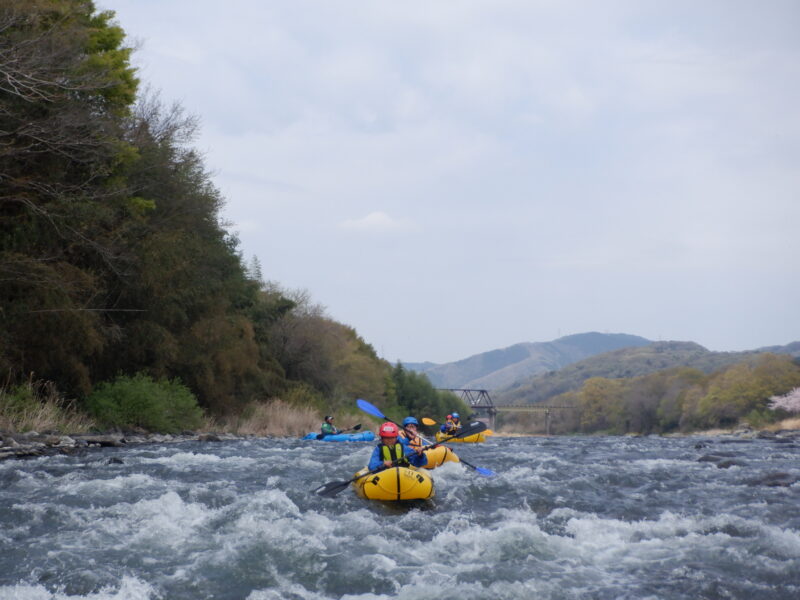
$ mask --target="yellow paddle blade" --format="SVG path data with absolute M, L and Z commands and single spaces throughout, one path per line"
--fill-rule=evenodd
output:
M 483 435 L 487 435 L 489 436 L 494 435 L 494 431 L 490 429 L 486 429 L 483 433 L 485 434 Z
M 436 425 L 436 421 L 430 418 L 424 417 L 421 420 L 424 425 L 429 426 Z

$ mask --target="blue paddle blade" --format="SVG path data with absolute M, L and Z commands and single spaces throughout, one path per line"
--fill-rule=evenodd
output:
M 476 467 L 476 471 L 480 474 L 489 477 L 493 477 L 497 474 L 489 469 L 484 468 Z
M 358 407 L 363 411 L 378 418 L 382 419 L 386 419 L 385 415 L 376 407 L 367 401 L 359 398 L 356 402 Z

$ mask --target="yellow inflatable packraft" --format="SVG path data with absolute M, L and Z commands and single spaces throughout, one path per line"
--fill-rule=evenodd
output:
M 449 442 L 469 443 L 478 443 L 485 442 L 485 435 L 483 432 L 459 438 L 447 439 L 451 436 L 440 431 L 436 432 L 436 438 L 437 442 L 445 440 Z
M 449 448 L 445 446 L 440 446 L 424 451 L 428 461 L 424 468 L 432 469 L 440 466 L 446 462 L 460 462 L 460 460 L 456 454 Z
M 360 497 L 367 499 L 389 501 L 420 500 L 434 497 L 434 486 L 432 477 L 427 473 L 414 468 L 400 467 L 393 467 L 376 473 L 362 477 L 353 482 L 356 494 Z M 369 472 L 368 468 L 364 468 L 356 473 L 354 477 Z

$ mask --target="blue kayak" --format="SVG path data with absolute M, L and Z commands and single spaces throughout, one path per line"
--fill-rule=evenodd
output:
M 364 441 L 372 441 L 376 438 L 372 431 L 363 431 L 365 432 L 349 433 L 343 433 L 324 436 L 320 441 L 333 442 Z M 311 432 L 301 439 L 308 440 L 317 440 L 318 432 Z

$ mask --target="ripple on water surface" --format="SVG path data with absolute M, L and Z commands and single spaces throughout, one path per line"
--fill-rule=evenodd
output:
M 797 450 L 757 442 L 747 445 L 745 466 L 725 470 L 696 459 L 716 448 L 694 449 L 691 439 L 518 438 L 456 448 L 469 462 L 496 470 L 498 477 L 485 478 L 452 462 L 433 472 L 437 487 L 434 500 L 410 507 L 367 502 L 347 489 L 335 498 L 322 498 L 309 492 L 325 481 L 349 479 L 368 459 L 373 444 L 318 444 L 293 440 L 251 440 L 210 445 L 181 444 L 154 448 L 100 449 L 78 456 L 0 463 L 0 599 L 134 598 L 367 599 L 431 597 L 446 599 L 591 598 L 800 598 L 800 487 L 753 486 L 747 483 L 767 471 L 796 472 Z M 112 455 L 123 463 L 105 464 Z

